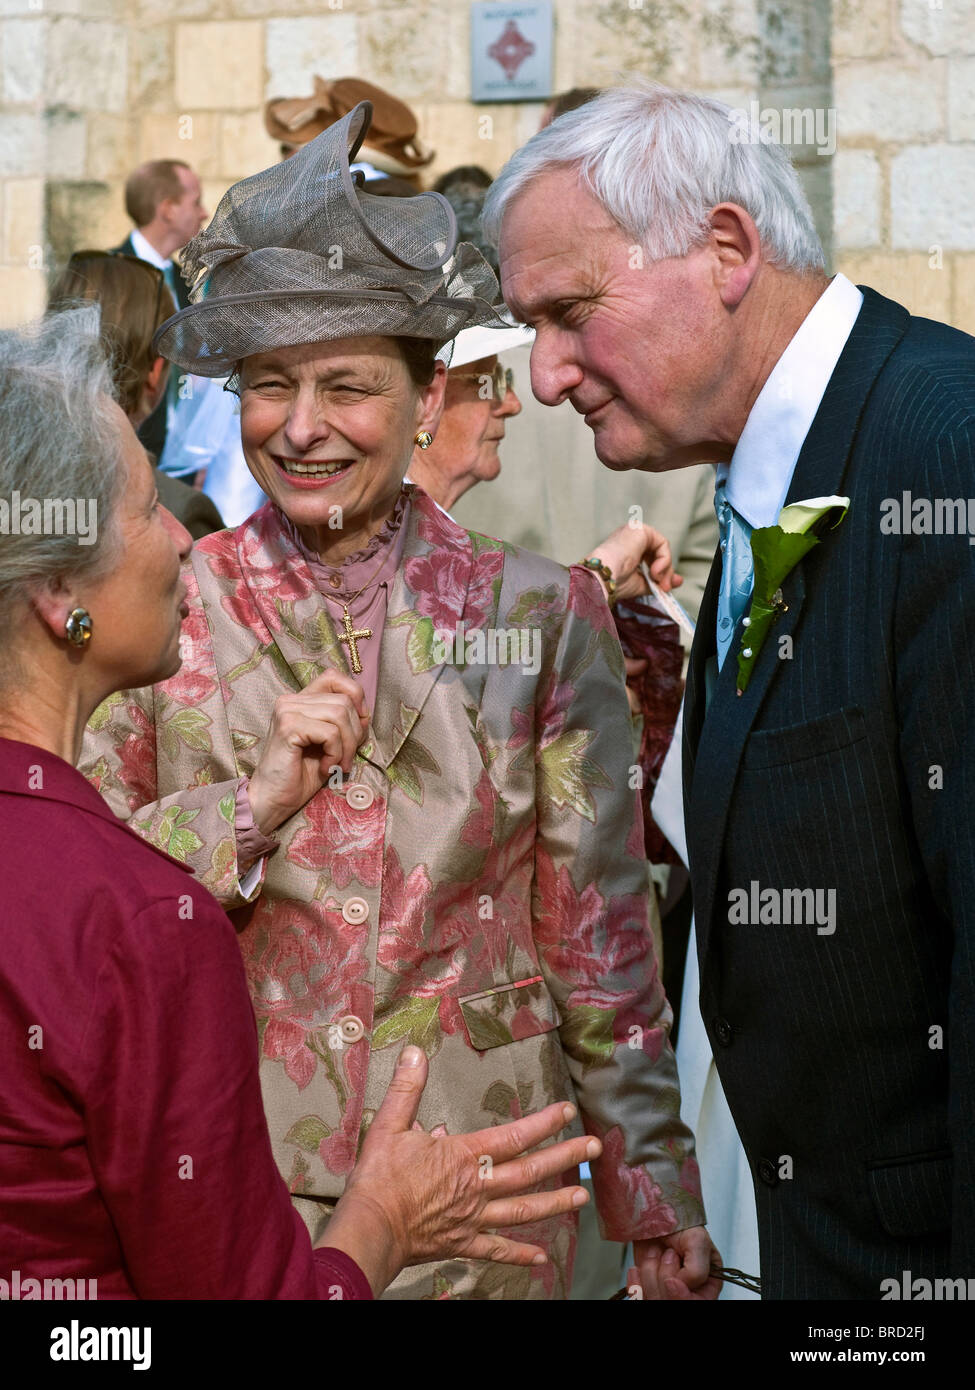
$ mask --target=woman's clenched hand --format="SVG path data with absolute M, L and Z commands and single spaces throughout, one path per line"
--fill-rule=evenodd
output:
M 301 691 L 277 698 L 265 747 L 247 788 L 255 824 L 265 836 L 302 808 L 324 784 L 335 766 L 346 775 L 350 772 L 355 754 L 365 735 L 370 718 L 361 685 L 346 674 L 327 670 Z

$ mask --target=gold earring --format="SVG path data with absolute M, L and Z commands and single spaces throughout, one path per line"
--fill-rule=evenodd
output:
M 76 647 L 83 647 L 90 641 L 92 633 L 92 619 L 86 609 L 78 607 L 71 611 L 65 623 L 65 630 L 68 638 Z
M 422 430 L 417 433 L 414 438 L 414 443 L 422 450 L 429 448 L 433 441 L 433 436 L 428 430 Z

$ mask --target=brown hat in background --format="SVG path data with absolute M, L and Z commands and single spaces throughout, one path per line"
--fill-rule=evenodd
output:
M 407 105 L 382 89 L 362 79 L 343 78 L 326 81 L 315 75 L 312 95 L 305 98 L 274 98 L 266 104 L 264 115 L 265 127 L 274 141 L 298 147 L 304 145 L 345 116 L 361 102 L 367 101 L 372 105 L 373 117 L 367 140 L 362 149 L 362 157 L 384 172 L 404 176 L 431 163 L 436 155 L 417 138 L 417 118 Z

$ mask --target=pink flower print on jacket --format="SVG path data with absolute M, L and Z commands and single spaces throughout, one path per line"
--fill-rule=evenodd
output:
M 339 888 L 346 888 L 353 879 L 368 887 L 378 887 L 380 880 L 386 812 L 384 799 L 376 797 L 368 808 L 351 807 L 345 793 L 326 785 L 305 805 L 302 814 L 305 823 L 296 833 L 286 852 L 287 859 L 301 867 L 331 874 L 331 881 Z
M 458 614 L 463 612 L 466 630 L 480 629 L 486 626 L 488 615 L 495 610 L 493 585 L 503 569 L 503 551 L 492 552 L 482 555 L 476 570 L 472 572 L 470 557 L 458 551 L 442 550 L 425 556 L 411 559 L 405 565 L 405 580 L 416 597 L 415 612 L 431 618 L 435 631 L 453 631 Z
M 369 972 L 365 953 L 369 924 L 354 928 L 343 919 L 340 905 L 334 901 L 301 903 L 260 899 L 242 940 L 247 975 L 258 1021 L 265 1019 L 262 1048 L 264 1056 L 284 1061 L 286 1074 L 302 1090 L 313 1077 L 322 1049 L 329 1047 L 329 1026 L 352 1012 L 367 1022 L 371 1017 L 370 992 L 364 984 Z
M 234 621 L 245 627 L 254 628 L 256 618 L 252 596 L 265 596 L 280 602 L 305 600 L 317 594 L 313 578 L 303 559 L 282 534 L 281 524 L 270 502 L 264 506 L 237 532 L 218 533 L 226 542 L 212 542 L 206 549 L 206 564 L 215 577 L 239 583 L 242 573 L 246 587 L 222 598 L 222 606 Z M 287 563 L 282 563 L 282 550 L 287 553 Z

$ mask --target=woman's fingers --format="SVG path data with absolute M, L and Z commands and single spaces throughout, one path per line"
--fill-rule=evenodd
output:
M 288 721 L 298 717 L 329 719 L 345 724 L 358 741 L 362 736 L 362 717 L 354 703 L 346 694 L 318 694 L 307 698 L 292 697 L 293 702 L 280 711 L 278 717 L 279 723 L 283 728 L 287 727 Z
M 673 560 L 670 544 L 662 533 L 651 527 L 644 527 L 644 557 L 654 578 L 672 568 Z
M 279 697 L 276 701 L 268 735 L 248 790 L 255 822 L 266 835 L 306 804 L 328 778 L 333 767 L 348 775 L 368 726 L 361 689 L 342 673 L 326 672 L 308 687 L 308 691 Z
M 557 1134 L 576 1117 L 576 1106 L 566 1102 L 556 1102 L 539 1112 L 504 1124 L 473 1132 L 467 1136 L 471 1144 L 477 1146 L 478 1153 L 489 1158 L 495 1163 L 500 1163 L 523 1153 Z
M 342 766 L 344 772 L 349 770 L 365 731 L 357 713 L 346 700 L 334 699 L 321 699 L 313 704 L 290 709 L 282 717 L 279 727 L 282 740 L 290 748 L 298 750 L 321 746 L 323 750 L 323 759 Z
M 422 1094 L 428 1074 L 428 1060 L 422 1049 L 410 1044 L 401 1051 L 392 1080 L 369 1128 L 363 1146 L 364 1156 L 372 1145 L 393 1134 L 410 1131 L 416 1119 Z
M 523 1196 L 492 1200 L 484 1207 L 481 1219 L 483 1225 L 489 1228 L 506 1228 L 544 1219 L 579 1208 L 588 1202 L 589 1196 L 584 1187 L 570 1186 L 544 1192 L 527 1194 Z
M 561 1142 L 499 1165 L 494 1164 L 490 1170 L 491 1197 L 506 1196 L 523 1191 L 578 1164 L 598 1158 L 602 1151 L 602 1145 L 593 1137 L 582 1136 Z
M 365 694 L 361 684 L 349 675 L 330 669 L 315 677 L 300 693 L 301 697 L 315 694 L 332 692 L 348 696 L 353 702 L 359 714 L 364 716 L 367 712 L 366 707 Z
M 474 1238 L 468 1247 L 458 1254 L 460 1258 L 473 1259 L 520 1265 L 538 1265 L 547 1263 L 546 1253 L 537 1246 L 520 1243 L 499 1235 L 484 1233 Z

